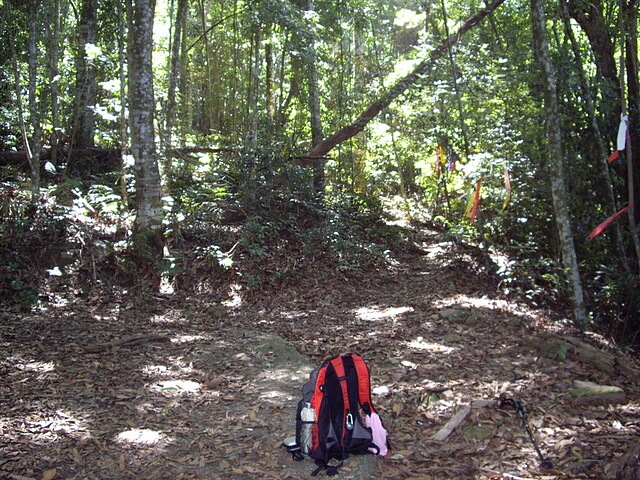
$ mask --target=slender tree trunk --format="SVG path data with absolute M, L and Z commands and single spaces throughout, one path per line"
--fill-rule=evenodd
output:
M 309 103 L 310 119 L 312 139 L 312 145 L 316 145 L 321 142 L 324 137 L 321 115 L 320 93 L 319 89 L 317 68 L 316 64 L 317 58 L 315 44 L 316 40 L 315 27 L 311 26 L 312 35 L 310 44 L 308 48 L 308 58 L 307 63 L 308 71 Z M 314 182 L 314 188 L 317 193 L 321 194 L 324 189 L 325 177 L 324 162 L 314 162 L 313 166 Z M 307 0 L 307 11 L 314 12 L 314 0 Z
M 153 74 L 152 68 L 153 32 L 155 0 L 134 0 L 129 29 L 129 113 L 131 137 L 131 149 L 135 162 L 134 170 L 136 179 L 136 203 L 137 213 L 135 221 L 135 232 L 138 241 L 133 246 L 142 251 L 146 257 L 157 260 L 162 258 L 163 246 L 161 227 L 163 218 L 161 200 L 161 185 L 155 146 Z
M 541 78 L 543 86 L 546 117 L 549 164 L 551 171 L 551 186 L 554 209 L 561 247 L 563 264 L 569 276 L 569 284 L 571 288 L 575 323 L 578 328 L 582 329 L 586 328 L 587 318 L 581 281 L 573 238 L 565 187 L 561 132 L 558 108 L 555 72 L 550 59 L 544 8 L 544 0 L 531 0 L 531 6 L 535 54 L 541 70 Z
M 59 142 L 60 119 L 59 114 L 59 93 L 58 89 L 59 75 L 60 43 L 61 11 L 60 0 L 54 0 L 52 8 L 53 23 L 49 37 L 48 47 L 49 61 L 50 102 L 51 110 L 51 162 L 55 167 L 58 164 L 57 157 Z
M 29 164 L 31 164 L 32 156 L 25 116 L 24 104 L 22 95 L 23 91 L 21 75 L 21 69 L 19 68 L 14 34 L 11 28 L 12 24 L 10 16 L 11 14 L 8 3 L 5 2 L 2 7 L 4 25 L 7 25 L 7 41 L 9 48 L 12 63 L 14 80 L 14 85 L 16 100 L 16 106 L 22 141 Z
M 172 175 L 172 171 L 173 149 L 178 145 L 174 145 L 173 137 L 173 133 L 176 114 L 176 100 L 180 69 L 180 54 L 183 41 L 183 28 L 186 16 L 188 4 L 188 0 L 178 0 L 177 5 L 177 10 L 173 26 L 173 34 L 170 52 L 169 65 L 169 73 L 165 117 L 164 142 L 165 146 L 164 151 L 165 158 L 164 171 L 165 178 L 169 181 Z
M 268 41 L 265 45 L 265 92 L 266 112 L 270 125 L 269 133 L 271 133 L 275 123 L 276 102 L 274 84 L 275 75 L 274 68 L 274 58 L 273 45 L 271 41 Z
M 469 158 L 469 147 L 468 134 L 462 101 L 462 97 L 457 77 L 457 68 L 453 53 L 453 45 L 449 45 L 447 49 L 448 57 L 451 69 L 451 74 L 454 91 L 456 95 L 456 101 L 458 110 L 460 126 L 465 158 Z M 445 1 L 441 0 L 441 8 L 443 13 L 444 27 L 447 38 L 450 36 L 448 25 L 448 17 L 446 9 Z
M 248 133 L 247 143 L 251 151 L 256 152 L 258 147 L 259 106 L 260 92 L 260 72 L 261 60 L 260 54 L 261 32 L 257 25 L 253 30 L 252 47 L 252 54 L 250 58 L 251 63 L 248 96 L 249 100 L 248 105 L 248 115 L 249 123 L 247 131 Z
M 96 35 L 98 30 L 97 19 L 97 12 L 99 0 L 82 0 L 78 30 L 78 51 L 76 59 L 76 93 L 75 118 L 73 132 L 73 147 L 83 148 L 94 146 L 95 118 L 93 107 L 95 103 L 96 89 L 95 69 L 87 54 L 87 46 L 96 43 Z
M 478 24 L 488 15 L 503 4 L 505 0 L 496 0 L 484 9 L 469 17 L 456 33 L 450 36 L 441 44 L 431 52 L 430 56 L 418 64 L 411 73 L 400 80 L 378 99 L 372 103 L 352 122 L 314 146 L 305 156 L 310 159 L 323 157 L 336 146 L 363 131 L 367 124 L 392 103 L 395 99 L 418 81 L 427 71 L 433 67 L 436 61 L 446 54 L 449 48 L 457 43 L 461 36 Z
M 127 54 L 126 42 L 123 34 L 118 37 L 118 72 L 120 84 L 120 112 L 119 119 L 121 163 L 120 180 L 120 191 L 122 210 L 126 212 L 129 208 L 126 176 L 127 170 L 126 160 L 129 153 L 128 146 L 127 103 L 127 74 L 125 65 Z M 127 1 L 125 6 L 122 2 L 117 2 L 118 28 L 119 32 L 126 32 L 127 19 L 132 16 L 130 1 Z
M 171 148 L 173 144 L 173 129 L 175 121 L 176 109 L 176 99 L 180 74 L 180 54 L 182 50 L 183 34 L 183 29 L 187 12 L 188 0 L 177 0 L 177 10 L 173 26 L 173 35 L 171 45 L 169 63 L 169 71 L 165 125 L 165 140 Z
M 30 120 L 32 133 L 30 165 L 31 167 L 31 186 L 32 200 L 36 201 L 39 197 L 40 183 L 40 171 L 42 143 L 42 128 L 40 122 L 39 106 L 37 89 L 38 85 L 38 77 L 37 66 L 38 62 L 37 53 L 37 39 L 38 11 L 41 7 L 38 1 L 32 0 L 29 5 L 29 29 L 28 52 L 28 63 L 29 85 L 28 89 Z
M 209 29 L 207 26 L 207 15 L 208 11 L 207 6 L 204 1 L 200 0 L 199 5 L 201 27 L 202 31 L 205 74 L 205 78 L 202 83 L 203 93 L 203 97 L 202 104 L 199 109 L 200 122 L 199 129 L 202 134 L 209 135 L 214 123 L 212 119 L 213 90 L 214 92 L 212 71 L 211 50 L 212 50 L 209 38 Z
M 182 132 L 187 131 L 190 124 L 190 120 L 193 116 L 193 102 L 189 101 L 190 94 L 189 71 L 189 54 L 187 41 L 182 42 L 179 66 L 179 75 L 178 90 L 181 101 L 177 106 L 179 113 L 176 117 L 178 127 Z M 186 15 L 183 27 L 183 36 L 186 40 L 186 33 L 187 20 L 186 22 Z

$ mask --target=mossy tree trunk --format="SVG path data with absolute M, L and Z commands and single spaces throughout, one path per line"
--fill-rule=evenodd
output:
M 572 296 L 575 323 L 578 328 L 584 329 L 587 321 L 583 292 L 573 237 L 568 205 L 564 174 L 561 127 L 559 117 L 555 71 L 550 59 L 544 8 L 544 0 L 531 0 L 531 7 L 535 55 L 541 70 L 541 77 L 544 93 L 544 102 L 546 113 L 547 141 L 553 205 L 562 253 L 562 261 L 567 273 Z

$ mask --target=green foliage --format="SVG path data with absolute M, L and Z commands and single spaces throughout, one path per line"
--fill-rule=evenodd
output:
M 244 223 L 240 242 L 247 258 L 253 258 L 265 268 L 253 273 L 254 281 L 280 284 L 294 279 L 300 274 L 304 274 L 309 266 L 318 262 L 341 271 L 358 271 L 364 267 L 382 260 L 385 248 L 375 243 L 392 236 L 381 220 L 382 208 L 378 200 L 362 195 L 340 196 L 322 198 L 313 190 L 311 172 L 276 154 L 272 156 L 262 153 L 259 157 L 249 156 L 241 160 L 245 170 L 253 171 L 253 175 L 239 186 L 238 199 L 247 218 Z
M 38 302 L 40 295 L 40 289 L 47 275 L 46 269 L 51 258 L 56 255 L 56 250 L 65 237 L 67 221 L 63 210 L 50 203 L 34 205 L 19 187 L 5 184 L 1 192 L 0 225 L 0 257 L 6 260 L 0 266 L 0 299 L 4 305 L 16 306 L 22 309 L 28 309 Z
M 564 300 L 569 294 L 568 286 L 563 270 L 557 261 L 536 255 L 537 247 L 536 243 L 524 244 L 516 244 L 512 242 L 510 254 L 512 259 L 501 265 L 497 273 L 501 280 L 502 289 L 505 294 L 518 299 L 538 308 L 559 307 L 564 308 Z
M 175 242 L 178 236 L 187 239 L 198 238 L 199 245 L 193 255 L 195 261 L 205 261 L 214 271 L 239 273 L 245 286 L 252 289 L 273 285 L 279 286 L 296 282 L 313 273 L 358 275 L 366 269 L 385 261 L 386 252 L 403 234 L 398 228 L 389 226 L 383 221 L 383 208 L 379 199 L 361 194 L 340 194 L 320 195 L 314 189 L 311 169 L 303 168 L 281 154 L 282 146 L 262 146 L 259 153 L 250 152 L 221 161 L 217 170 L 206 175 L 201 189 L 197 181 L 180 184 L 180 204 L 189 208 L 180 209 L 181 221 L 169 224 L 170 242 Z M 220 196 L 222 179 L 224 179 L 224 194 Z
M 27 310 L 36 304 L 39 298 L 38 285 L 34 285 L 35 281 L 26 277 L 24 270 L 23 265 L 14 262 L 10 262 L 0 268 L 0 274 L 3 278 L 0 284 L 0 297 L 5 305 L 13 306 L 17 306 L 22 310 Z

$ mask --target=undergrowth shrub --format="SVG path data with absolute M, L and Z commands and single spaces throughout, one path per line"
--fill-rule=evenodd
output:
M 44 199 L 37 206 L 32 203 L 24 190 L 5 185 L 0 191 L 2 196 L 0 203 L 0 255 L 5 261 L 0 263 L 0 299 L 3 304 L 26 310 L 37 303 L 40 293 L 40 288 L 47 273 L 48 259 L 55 254 L 57 246 L 65 238 L 67 221 L 62 210 Z
M 401 228 L 385 224 L 383 205 L 379 200 L 365 195 L 334 193 L 330 195 L 319 194 L 314 188 L 311 169 L 304 168 L 283 157 L 275 146 L 258 154 L 251 152 L 220 164 L 229 170 L 214 172 L 211 178 L 225 178 L 224 195 L 220 195 L 220 189 L 205 181 L 205 189 L 201 190 L 190 181 L 188 191 L 181 190 L 180 203 L 190 208 L 181 210 L 182 220 L 169 228 L 177 233 L 171 241 L 176 242 L 176 237 L 198 243 L 187 255 L 194 259 L 191 263 L 192 271 L 195 263 L 202 268 L 209 265 L 212 275 L 227 276 L 231 270 L 238 275 L 245 286 L 254 289 L 269 285 L 282 286 L 298 282 L 307 277 L 322 275 L 356 275 L 385 262 L 387 250 L 402 236 Z M 231 184 L 228 179 L 237 179 Z

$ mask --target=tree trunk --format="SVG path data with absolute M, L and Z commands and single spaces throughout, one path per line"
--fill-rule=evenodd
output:
M 322 158 L 337 145 L 353 137 L 364 130 L 365 126 L 377 116 L 381 111 L 389 106 L 395 99 L 419 80 L 429 69 L 433 67 L 436 61 L 446 54 L 449 48 L 457 43 L 461 36 L 478 24 L 487 16 L 499 7 L 506 0 L 495 0 L 490 5 L 468 18 L 458 31 L 449 37 L 433 51 L 430 56 L 418 64 L 411 73 L 400 80 L 378 99 L 369 105 L 355 120 L 332 135 L 326 138 L 314 146 L 304 157 L 309 158 Z
M 126 176 L 127 172 L 126 157 L 128 153 L 128 143 L 127 106 L 127 84 L 125 64 L 127 57 L 127 47 L 126 40 L 121 34 L 118 39 L 118 73 L 120 84 L 120 107 L 119 123 L 120 145 L 120 192 L 122 209 L 125 213 L 129 210 L 129 206 Z M 127 1 L 125 6 L 122 2 L 118 2 L 117 12 L 118 18 L 118 29 L 121 33 L 126 31 L 125 26 L 131 14 L 131 3 Z
M 265 94 L 266 112 L 269 123 L 269 135 L 271 135 L 275 124 L 276 101 L 275 96 L 274 81 L 275 77 L 274 66 L 274 58 L 273 45 L 271 41 L 268 41 L 265 45 Z
M 249 80 L 248 105 L 248 118 L 249 122 L 247 130 L 248 134 L 247 139 L 247 143 L 251 151 L 256 152 L 258 147 L 259 108 L 260 94 L 260 75 L 261 59 L 260 54 L 261 34 L 259 26 L 255 26 L 253 30 L 252 47 L 252 53 L 249 60 L 251 64 Z
M 309 104 L 311 132 L 312 136 L 312 145 L 317 145 L 323 140 L 324 136 L 321 115 L 321 109 L 317 70 L 316 66 L 317 58 L 315 46 L 316 36 L 315 31 L 315 27 L 311 24 L 311 41 L 308 50 L 308 58 L 307 62 L 308 72 Z M 324 162 L 314 162 L 313 167 L 313 180 L 315 192 L 322 194 L 324 187 L 325 179 Z M 307 0 L 307 11 L 314 12 L 314 0 Z
M 173 146 L 173 127 L 175 122 L 176 98 L 180 74 L 180 53 L 182 52 L 183 34 L 183 29 L 188 8 L 188 0 L 178 0 L 177 5 L 177 11 L 173 25 L 173 35 L 171 45 L 169 63 L 169 71 L 165 125 L 165 141 L 168 143 L 169 147 Z
M 572 293 L 574 316 L 575 323 L 578 328 L 584 329 L 587 321 L 582 287 L 574 244 L 566 195 L 560 122 L 559 118 L 555 72 L 551 63 L 549 52 L 544 7 L 544 0 L 531 0 L 531 6 L 535 54 L 541 70 L 541 78 L 543 87 L 546 118 L 549 164 L 551 171 L 551 185 L 553 204 L 562 252 L 563 264 L 569 276 L 569 283 Z
M 635 206 L 629 210 L 630 227 L 632 232 L 638 267 L 640 267 L 640 243 L 638 239 L 637 226 L 640 219 L 640 191 L 637 186 L 640 185 L 640 164 L 637 160 L 640 153 L 640 133 L 638 129 L 640 125 L 640 85 L 638 77 L 637 24 L 637 2 L 633 0 L 626 3 L 623 13 L 623 21 L 625 21 L 625 54 L 627 77 L 628 105 L 629 119 L 629 135 L 630 139 L 628 143 L 627 160 L 628 174 L 627 178 L 628 186 L 628 203 Z
M 213 114 L 213 93 L 215 89 L 213 85 L 214 80 L 212 73 L 212 62 L 211 58 L 212 48 L 209 38 L 209 29 L 207 26 L 208 8 L 204 1 L 200 0 L 199 5 L 200 22 L 202 31 L 205 77 L 201 87 L 203 89 L 202 96 L 202 105 L 199 106 L 199 131 L 204 135 L 209 135 L 214 125 Z
M 188 0 L 178 0 L 177 11 L 173 25 L 173 35 L 171 43 L 168 73 L 169 74 L 165 115 L 164 144 L 164 154 L 165 158 L 164 169 L 164 175 L 166 179 L 171 178 L 172 172 L 172 152 L 175 147 L 173 140 L 173 132 L 176 114 L 176 98 L 180 69 L 180 54 L 183 41 L 183 29 L 187 12 Z
M 7 39 L 11 56 L 14 78 L 14 84 L 16 100 L 16 107 L 22 140 L 28 167 L 30 173 L 31 169 L 30 165 L 32 157 L 31 150 L 25 117 L 24 106 L 22 95 L 23 91 L 21 78 L 17 60 L 17 55 L 14 36 L 10 27 L 8 31 Z M 15 163 L 17 166 L 21 164 L 22 153 L 6 152 L 4 154 L 0 154 L 0 158 L 6 161 L 10 164 Z M 4 3 L 3 14 L 7 16 L 8 5 Z
M 615 138 L 619 122 L 621 93 L 615 55 L 615 48 L 605 19 L 601 0 L 594 0 L 587 2 L 580 0 L 569 0 L 567 4 L 570 15 L 575 19 L 588 37 L 599 74 L 604 81 L 601 91 L 602 100 L 601 105 L 605 119 L 603 131 L 605 138 Z
M 52 20 L 53 24 L 50 32 L 48 41 L 49 69 L 51 120 L 51 163 L 56 167 L 58 163 L 57 158 L 57 151 L 59 144 L 59 132 L 60 128 L 58 83 L 60 50 L 60 34 L 61 22 L 60 24 L 61 11 L 60 0 L 54 0 L 53 5 Z
M 37 66 L 38 62 L 37 53 L 37 31 L 39 2 L 33 1 L 29 3 L 29 29 L 28 52 L 28 65 L 29 85 L 28 89 L 30 120 L 32 133 L 30 154 L 31 177 L 31 192 L 33 202 L 39 198 L 40 180 L 40 158 L 42 147 L 42 128 L 40 122 L 40 117 L 37 87 L 38 77 Z
M 161 228 L 163 218 L 161 204 L 161 184 L 154 140 L 154 102 L 152 65 L 153 31 L 155 0 L 135 0 L 130 21 L 129 38 L 129 90 L 131 149 L 135 161 L 134 168 L 136 183 L 136 201 L 137 213 L 135 221 L 135 232 L 138 240 L 133 246 L 144 253 L 146 258 L 161 260 L 163 247 Z
M 469 158 L 470 150 L 468 136 L 468 131 L 465 118 L 460 88 L 457 77 L 457 69 L 458 71 L 453 52 L 453 46 L 449 45 L 447 49 L 448 57 L 450 65 L 452 82 L 454 89 L 458 111 L 460 126 L 460 132 L 463 142 L 464 154 L 465 158 Z M 443 18 L 443 23 L 446 36 L 450 36 L 448 25 L 449 20 L 446 8 L 445 1 L 441 0 L 441 6 Z
M 76 59 L 76 93 L 75 116 L 72 146 L 82 148 L 94 146 L 95 120 L 95 115 L 93 111 L 96 95 L 96 89 L 95 68 L 87 56 L 87 45 L 92 45 L 96 43 L 96 32 L 98 31 L 97 18 L 98 0 L 83 0 L 78 27 L 78 51 Z

